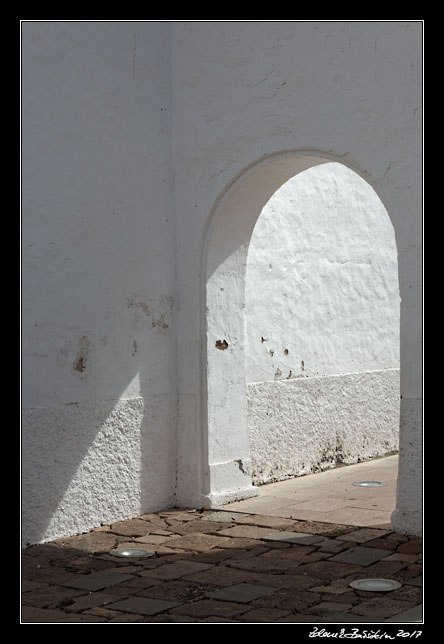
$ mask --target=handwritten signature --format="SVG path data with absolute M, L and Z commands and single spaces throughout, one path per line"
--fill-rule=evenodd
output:
M 394 636 L 384 631 L 379 630 L 364 630 L 361 632 L 359 628 L 354 628 L 347 631 L 343 628 L 339 631 L 329 631 L 323 628 L 314 627 L 312 631 L 308 634 L 310 638 L 319 637 L 323 638 L 352 639 L 374 639 L 378 640 L 383 639 L 388 639 L 393 640 L 399 637 L 416 639 L 422 635 L 422 631 L 417 630 L 411 632 L 400 629 Z

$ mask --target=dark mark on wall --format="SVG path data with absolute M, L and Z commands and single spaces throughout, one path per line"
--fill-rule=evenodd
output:
M 73 364 L 73 368 L 80 373 L 83 373 L 86 369 L 90 346 L 90 340 L 84 335 L 79 338 L 78 343 L 78 353 L 76 358 Z
M 224 350 L 229 346 L 225 339 L 223 341 L 219 340 L 217 340 L 215 344 L 216 348 L 220 350 Z

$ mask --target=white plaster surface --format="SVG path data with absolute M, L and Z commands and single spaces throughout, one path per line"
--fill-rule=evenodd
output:
M 348 168 L 338 163 L 329 163 L 309 169 L 286 182 L 272 197 L 260 214 L 252 235 L 248 253 L 245 288 L 246 360 L 246 379 L 251 382 L 369 371 L 399 367 L 399 324 L 400 306 L 396 242 L 393 226 L 383 204 L 368 183 Z
M 23 545 L 50 540 L 58 537 L 85 532 L 102 523 L 109 523 L 139 515 L 148 509 L 153 511 L 174 505 L 175 437 L 168 429 L 176 423 L 176 399 L 162 395 L 145 398 L 140 397 L 115 401 L 98 401 L 61 406 L 29 409 L 23 412 L 22 452 L 22 501 L 23 523 L 27 529 L 22 533 Z
M 175 312 L 176 306 L 171 141 L 170 26 L 162 23 L 100 22 L 42 22 L 25 22 L 22 26 L 22 277 L 22 452 L 23 456 L 22 533 L 25 544 L 86 530 L 96 525 L 174 503 L 176 406 Z
M 22 302 L 23 500 L 22 532 L 25 542 L 69 533 L 167 503 L 198 505 L 211 495 L 252 491 L 251 476 L 237 466 L 250 458 L 246 417 L 243 312 L 247 249 L 256 220 L 268 199 L 288 178 L 316 164 L 337 161 L 353 169 L 376 189 L 394 225 L 399 257 L 401 304 L 401 454 L 405 462 L 414 464 L 421 439 L 416 401 L 422 396 L 421 347 L 421 25 L 414 22 L 199 22 L 28 22 L 22 24 Z M 398 524 L 418 531 L 417 509 L 409 513 L 409 499 L 417 498 L 418 478 L 401 465 L 397 491 L 402 507 Z M 227 350 L 216 349 L 215 342 L 227 340 Z
M 392 453 L 398 450 L 399 410 L 399 370 L 389 370 L 272 382 L 252 383 L 248 384 L 249 436 L 251 453 L 253 482 L 259 485 L 320 471 L 342 464 L 353 464 Z
M 238 347 L 238 370 L 244 369 L 243 335 L 236 323 L 236 333 L 223 316 L 211 336 L 212 320 L 208 321 L 208 297 L 215 299 L 215 289 L 226 288 L 226 310 L 231 312 L 244 304 L 237 292 L 242 291 L 244 259 L 241 248 L 248 244 L 252 229 L 265 203 L 297 170 L 288 173 L 291 158 L 296 159 L 311 154 L 312 166 L 319 160 L 339 162 L 355 170 L 375 189 L 391 218 L 397 242 L 401 301 L 401 406 L 422 396 L 421 373 L 422 358 L 421 233 L 422 186 L 421 181 L 422 25 L 415 22 L 318 22 L 224 23 L 175 23 L 173 27 L 173 146 L 175 165 L 175 199 L 177 216 L 179 309 L 178 314 L 178 346 L 184 349 L 178 354 L 179 405 L 193 393 L 197 396 L 194 423 L 178 424 L 178 442 L 182 460 L 178 471 L 178 486 L 182 491 L 181 498 L 195 504 L 207 490 L 208 438 L 214 430 L 207 412 L 212 385 L 207 380 L 215 341 L 231 333 L 236 338 L 220 356 Z M 241 441 L 245 432 L 240 394 L 234 396 L 240 380 L 237 376 L 214 384 L 214 396 L 226 397 L 239 408 Z M 419 431 L 404 414 L 399 438 L 408 461 L 416 448 L 407 438 L 411 431 Z M 402 473 L 397 487 L 418 494 L 418 482 Z M 215 268 L 226 282 L 210 285 Z M 281 162 L 281 181 L 276 168 Z M 414 530 L 421 531 L 416 517 Z
M 392 452 L 397 449 L 399 424 L 399 317 L 400 306 L 396 242 L 393 227 L 383 204 L 368 183 L 348 168 L 338 163 L 328 163 L 307 170 L 290 179 L 273 195 L 260 214 L 252 235 L 248 253 L 245 286 L 245 348 L 250 450 L 254 465 L 253 481 L 258 484 L 332 467 L 336 462 L 353 463 Z M 314 378 L 313 382 L 286 387 L 291 380 Z

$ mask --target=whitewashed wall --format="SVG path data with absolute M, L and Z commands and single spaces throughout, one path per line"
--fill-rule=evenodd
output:
M 244 418 L 245 384 L 242 298 L 246 255 L 253 225 L 269 197 L 290 177 L 312 166 L 334 160 L 354 169 L 379 192 L 395 228 L 399 260 L 401 304 L 401 388 L 402 394 L 398 504 L 394 519 L 398 529 L 419 532 L 421 520 L 421 247 L 421 26 L 414 22 L 197 21 L 157 22 L 27 22 L 22 25 L 22 233 L 23 239 L 22 358 L 22 526 L 24 543 L 46 540 L 172 504 L 200 506 L 244 492 L 252 493 L 248 441 L 234 421 Z M 219 352 L 213 342 L 227 336 L 228 350 Z M 291 387 L 313 379 L 291 380 Z
M 175 425 L 176 421 L 174 212 L 172 206 L 170 25 L 158 23 L 29 22 L 22 24 L 23 112 L 23 192 L 22 215 L 23 260 L 22 461 L 23 536 L 24 544 L 80 532 L 100 524 L 133 516 L 143 511 L 173 504 L 175 480 Z
M 288 181 L 275 193 L 262 211 L 251 237 L 246 271 L 245 324 L 246 368 L 250 443 L 253 482 L 260 483 L 321 470 L 339 463 L 351 463 L 397 451 L 399 426 L 399 312 L 400 308 L 396 243 L 393 226 L 383 205 L 374 191 L 361 177 L 341 164 L 331 163 L 309 169 Z

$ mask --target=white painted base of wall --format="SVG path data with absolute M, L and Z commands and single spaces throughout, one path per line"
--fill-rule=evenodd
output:
M 251 470 L 252 464 L 250 458 L 242 458 L 222 463 L 209 464 L 209 472 L 212 490 L 219 490 L 203 497 L 203 501 L 204 507 L 212 507 L 238 501 L 258 495 L 258 488 L 251 484 Z
M 95 401 L 49 408 L 36 408 L 24 410 L 22 424 L 22 540 L 24 546 L 87 531 L 97 526 L 133 517 L 144 512 L 160 510 L 174 505 L 176 465 L 175 460 L 175 430 L 176 398 L 168 395 L 158 395 L 145 399 L 140 397 L 115 401 Z
M 399 369 L 385 370 L 320 377 L 300 378 L 292 380 L 251 383 L 247 384 L 247 393 L 249 416 L 249 435 L 253 484 L 259 485 L 323 470 L 342 464 L 350 464 L 390 454 L 398 450 L 399 420 Z

